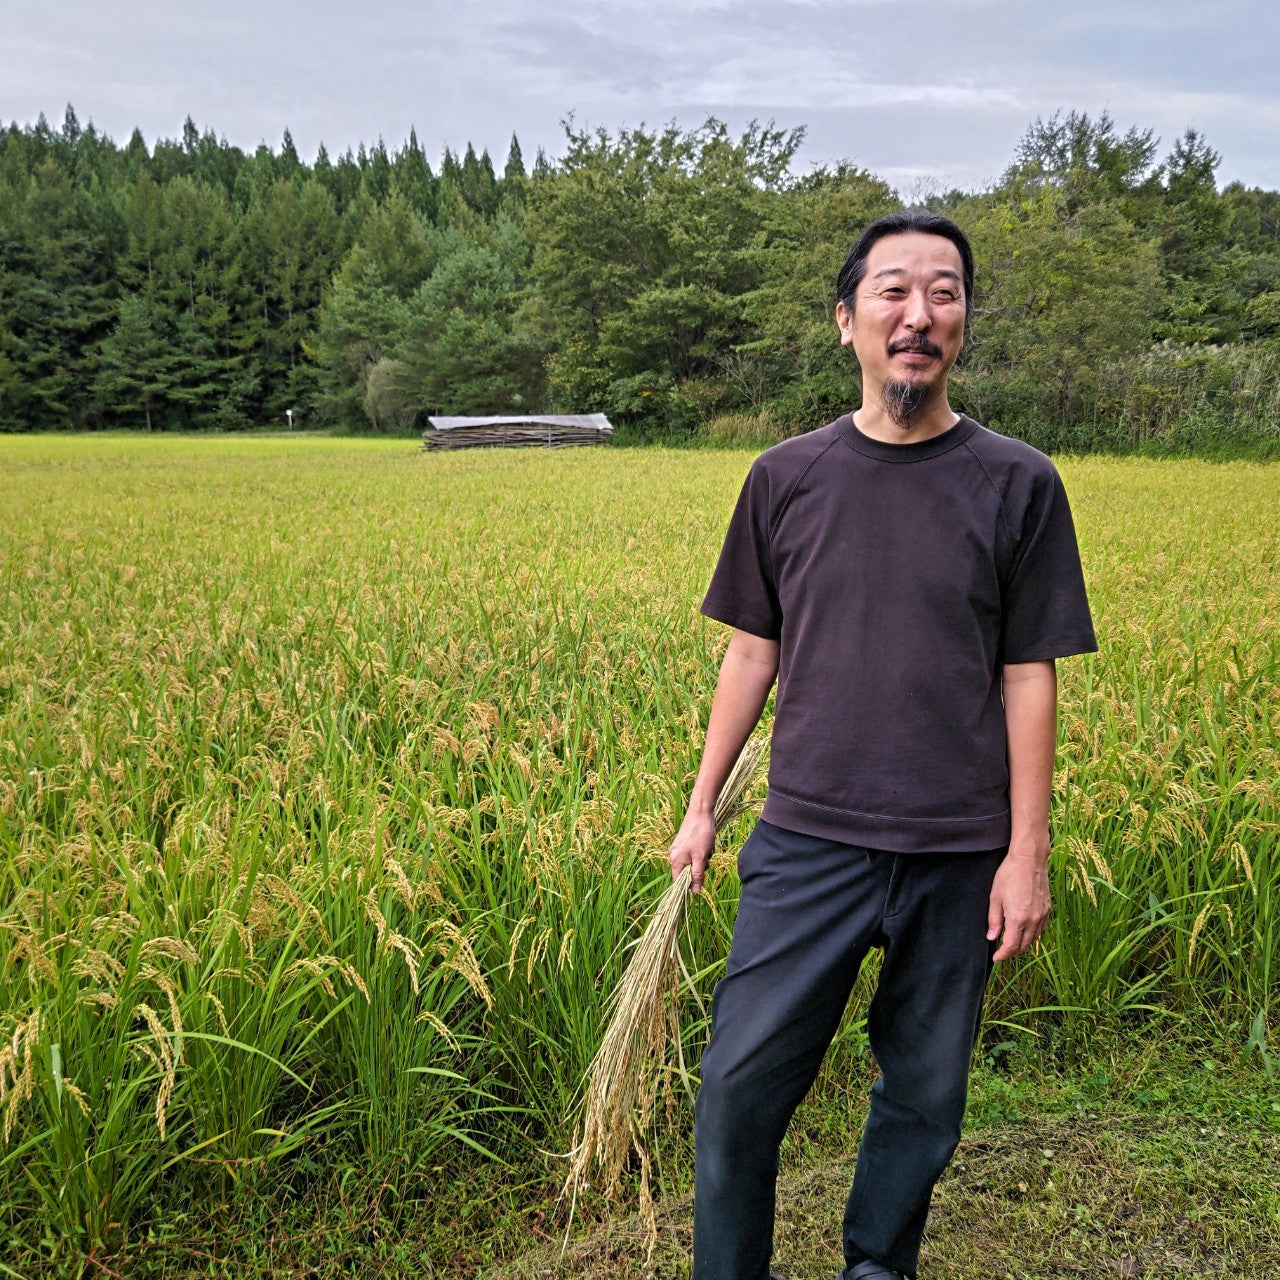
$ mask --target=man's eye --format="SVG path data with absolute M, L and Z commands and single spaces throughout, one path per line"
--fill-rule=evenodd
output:
M 935 298 L 940 301 L 952 301 L 956 299 L 957 295 L 952 290 L 937 290 L 934 294 Z

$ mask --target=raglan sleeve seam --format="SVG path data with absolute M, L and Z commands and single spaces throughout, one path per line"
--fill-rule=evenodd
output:
M 1000 522 L 1012 547 L 1017 548 L 1018 540 L 1013 533 L 1009 521 L 1007 509 L 1003 494 L 981 457 L 968 440 L 964 445 L 980 469 L 996 497 Z

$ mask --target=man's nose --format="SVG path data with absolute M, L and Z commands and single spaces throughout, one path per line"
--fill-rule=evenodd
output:
M 909 298 L 908 305 L 904 319 L 906 326 L 916 332 L 925 332 L 931 327 L 932 318 L 927 299 L 923 293 L 912 293 Z

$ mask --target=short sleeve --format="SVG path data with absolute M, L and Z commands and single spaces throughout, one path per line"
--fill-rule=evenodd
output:
M 1021 525 L 1011 574 L 1005 588 L 1001 648 L 1001 663 L 1031 662 L 1096 651 L 1097 647 L 1074 527 L 1066 492 L 1056 469 L 1049 467 L 1045 475 L 1037 476 Z
M 770 560 L 769 543 L 771 503 L 769 478 L 764 468 L 756 463 L 747 477 L 730 522 L 718 562 L 702 605 L 702 611 L 706 616 L 762 638 L 776 640 L 781 636 L 782 613 Z

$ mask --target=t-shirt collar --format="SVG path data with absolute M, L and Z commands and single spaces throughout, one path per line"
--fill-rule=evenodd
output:
M 979 423 L 961 413 L 956 423 L 938 435 L 922 441 L 900 444 L 891 444 L 869 437 L 858 429 L 851 413 L 842 416 L 836 423 L 841 439 L 854 451 L 877 460 L 900 463 L 922 461 L 948 452 L 963 443 L 977 430 Z

